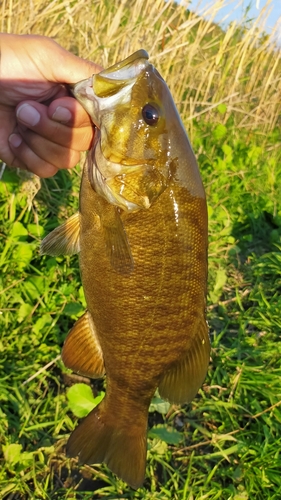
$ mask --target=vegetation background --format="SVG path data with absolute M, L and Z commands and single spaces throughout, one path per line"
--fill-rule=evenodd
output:
M 0 498 L 5 500 L 46 499 L 147 499 L 200 500 L 206 499 L 263 500 L 281 499 L 281 318 L 281 215 L 280 194 L 281 172 L 280 134 L 281 84 L 280 51 L 262 28 L 264 11 L 257 20 L 240 24 L 232 23 L 225 32 L 211 21 L 222 5 L 221 1 L 214 2 L 211 18 L 207 21 L 188 11 L 185 5 L 162 0 L 52 0 L 3 0 L 0 9 L 1 32 L 44 34 L 54 38 L 67 49 L 106 67 L 141 47 L 146 49 L 169 86 L 182 116 L 198 159 L 207 194 L 209 209 L 209 273 L 208 314 L 212 343 L 212 355 L 207 379 L 192 404 L 182 407 L 170 406 L 156 397 L 151 405 L 147 475 L 144 487 L 134 492 L 103 466 L 78 466 L 77 461 L 66 458 L 64 452 L 67 437 L 77 424 L 77 417 L 87 413 L 101 393 L 102 387 L 66 371 L 60 359 L 60 350 L 68 330 L 85 308 L 76 257 L 39 257 L 39 239 L 76 210 L 78 202 L 80 167 L 70 172 L 62 171 L 51 179 L 42 181 L 42 189 L 38 192 L 38 179 L 4 168 L 0 191 L 0 283 Z

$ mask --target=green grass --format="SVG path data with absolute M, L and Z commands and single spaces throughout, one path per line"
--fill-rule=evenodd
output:
M 171 406 L 167 414 L 156 399 L 149 415 L 147 477 L 144 487 L 135 492 L 118 479 L 104 466 L 78 466 L 76 459 L 66 459 L 65 446 L 68 435 L 77 425 L 77 418 L 103 389 L 103 384 L 79 377 L 64 368 L 59 356 L 66 333 L 85 308 L 77 258 L 39 256 L 40 238 L 77 210 L 79 190 L 79 169 L 71 172 L 61 171 L 54 178 L 42 181 L 42 189 L 33 197 L 38 188 L 36 182 L 6 168 L 0 187 L 0 497 L 4 500 L 120 499 L 203 500 L 279 500 L 281 496 L 281 341 L 281 211 L 280 194 L 281 172 L 280 131 L 280 76 L 276 74 L 280 54 L 273 52 L 261 34 L 231 27 L 226 33 L 185 13 L 174 5 L 167 15 L 157 38 L 147 18 L 137 18 L 130 24 L 125 10 L 120 12 L 121 30 L 116 23 L 113 35 L 112 20 L 117 13 L 111 2 L 86 4 L 97 15 L 92 18 L 101 27 L 104 44 L 91 46 L 93 34 L 98 30 L 83 30 L 85 2 L 74 1 L 67 19 L 57 3 L 35 0 L 32 8 L 39 8 L 34 31 L 56 36 L 57 15 L 63 24 L 62 34 L 64 45 L 104 63 L 127 51 L 124 36 L 139 48 L 141 36 L 146 33 L 147 48 L 153 53 L 156 64 L 165 75 L 180 108 L 198 159 L 207 195 L 209 210 L 209 260 L 208 315 L 212 344 L 211 362 L 206 380 L 192 404 L 181 407 Z M 3 21 L 8 23 L 12 12 L 19 32 L 32 31 L 34 12 L 25 17 L 16 4 Z M 80 386 L 78 398 L 67 392 L 78 381 L 93 389 L 94 397 Z M 186 74 L 177 77 L 184 53 L 189 55 Z M 189 39 L 188 48 L 176 48 Z M 188 19 L 195 23 L 191 30 L 186 23 Z M 68 23 L 72 15 L 72 29 Z M 235 99 L 228 97 L 237 92 Z
M 191 405 L 170 408 L 167 418 L 158 412 L 151 413 L 149 419 L 150 429 L 147 477 L 144 487 L 135 493 L 103 466 L 79 467 L 75 460 L 65 459 L 64 448 L 67 437 L 77 421 L 70 408 L 66 393 L 67 387 L 77 381 L 89 382 L 67 372 L 58 358 L 67 331 L 85 307 L 76 258 L 62 258 L 40 257 L 38 251 L 40 237 L 76 210 L 78 200 L 79 176 L 76 172 L 61 172 L 55 177 L 44 182 L 41 191 L 28 205 L 24 187 L 14 172 L 6 171 L 1 186 L 1 278 L 0 307 L 1 391 L 0 430 L 2 449 L 0 480 L 3 499 L 33 499 L 94 498 L 118 499 L 132 498 L 147 499 L 277 499 L 281 497 L 280 458 L 281 432 L 281 345 L 280 341 L 281 321 L 281 209 L 277 195 L 281 172 L 280 153 L 275 147 L 277 136 L 273 133 L 267 136 L 265 144 L 261 147 L 258 132 L 249 141 L 242 132 L 230 127 L 227 134 L 221 136 L 211 124 L 200 121 L 196 125 L 196 148 L 202 148 L 199 158 L 208 198 L 210 218 L 209 305 L 208 315 L 212 341 L 212 359 L 205 384 Z M 269 166 L 267 162 L 268 150 L 272 151 Z M 102 389 L 99 383 L 94 391 Z

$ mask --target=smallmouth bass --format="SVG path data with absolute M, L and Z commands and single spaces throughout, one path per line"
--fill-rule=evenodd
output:
M 79 211 L 44 239 L 40 251 L 52 255 L 80 253 L 79 257 L 82 281 L 88 309 L 75 324 L 67 336 L 62 352 L 63 364 L 80 374 L 93 378 L 107 377 L 106 397 L 79 425 L 68 440 L 67 451 L 70 456 L 78 455 L 81 463 L 106 463 L 112 471 L 134 488 L 141 486 L 145 476 L 148 407 L 157 387 L 162 397 L 176 404 L 191 402 L 204 380 L 209 362 L 210 344 L 205 316 L 207 269 L 207 214 L 205 194 L 194 154 L 166 83 L 148 59 L 148 54 L 141 49 L 123 61 L 73 86 L 72 92 L 90 115 L 96 128 L 94 142 L 82 175 Z

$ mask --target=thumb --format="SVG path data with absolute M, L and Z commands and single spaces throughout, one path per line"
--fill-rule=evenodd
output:
M 62 47 L 52 39 L 48 37 L 37 35 L 19 35 L 1 34 L 2 44 L 6 42 L 25 68 L 27 58 L 29 71 L 27 79 L 36 81 L 38 73 L 46 80 L 52 83 L 75 83 L 80 80 L 90 77 L 93 73 L 97 73 L 101 71 L 102 67 L 96 64 L 76 56 Z M 12 68 L 8 68 L 13 70 L 13 64 Z
M 78 81 L 88 78 L 93 74 L 101 71 L 102 67 L 99 65 L 79 57 L 73 54 L 62 47 L 53 40 L 42 36 L 45 42 L 45 50 L 48 51 L 52 65 L 53 81 L 59 83 L 75 83 Z M 50 75 L 48 79 L 50 80 Z
M 42 78 L 51 83 L 73 83 L 88 78 L 94 73 L 98 73 L 102 68 L 96 64 L 76 56 L 62 47 L 52 39 L 48 37 L 37 35 L 17 35 L 1 33 L 0 40 L 1 62 L 1 69 L 3 76 L 12 81 L 17 81 L 20 77 L 26 82 L 41 82 Z

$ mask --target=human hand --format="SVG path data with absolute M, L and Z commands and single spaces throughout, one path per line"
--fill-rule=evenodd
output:
M 0 159 L 11 166 L 27 169 L 41 177 L 49 177 L 53 175 L 61 168 L 71 168 L 79 162 L 80 152 L 89 149 L 93 136 L 93 128 L 89 117 L 80 104 L 74 98 L 70 97 L 66 88 L 62 83 L 73 83 L 86 78 L 101 70 L 99 66 L 77 57 L 64 49 L 51 39 L 46 37 L 29 35 L 18 35 L 0 34 L 0 49 L 1 55 L 0 78 Z

